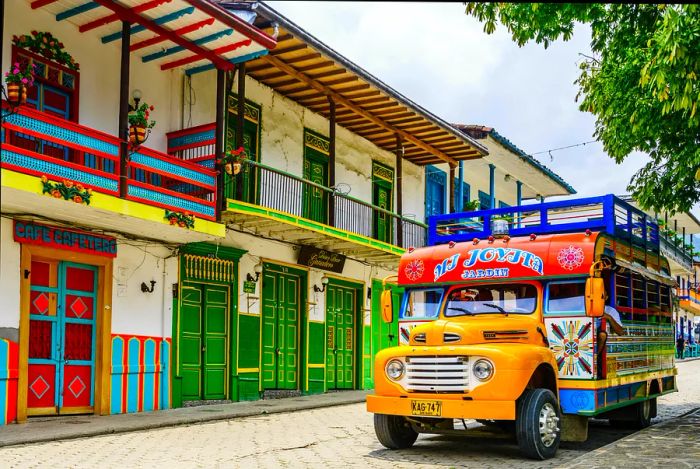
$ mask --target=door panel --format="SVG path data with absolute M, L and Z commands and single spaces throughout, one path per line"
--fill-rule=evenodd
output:
M 204 387 L 204 399 L 225 399 L 227 388 L 226 374 L 228 349 L 227 344 L 228 320 L 227 316 L 228 304 L 228 289 L 224 287 L 209 286 L 206 286 L 204 334 Z
M 303 217 L 322 223 L 327 223 L 328 207 L 328 192 L 320 188 L 304 185 L 304 191 L 303 195 L 304 203 Z M 305 152 L 303 178 L 325 187 L 328 187 L 328 160 L 326 156 L 321 153 L 310 148 L 306 147 Z
M 386 213 L 375 211 L 373 214 L 373 237 L 378 240 L 384 242 L 393 243 L 392 218 Z M 385 210 L 392 211 L 391 196 L 391 188 L 378 183 L 374 181 L 373 194 L 373 204 Z
M 266 271 L 263 275 L 263 355 L 262 359 L 263 389 L 298 389 L 299 352 L 299 321 L 300 303 L 299 299 L 301 278 L 297 275 Z
M 30 295 L 30 318 L 27 404 L 29 414 L 54 414 L 90 412 L 94 405 L 96 335 L 97 267 L 65 262 L 32 260 Z
M 199 286 L 185 285 L 182 289 L 182 299 L 180 315 L 180 335 L 179 339 L 180 371 L 182 378 L 182 400 L 196 400 L 201 399 L 201 387 L 202 377 L 201 373 L 202 339 L 202 306 L 203 298 L 202 291 Z
M 242 165 L 242 172 L 238 175 L 233 176 L 225 175 L 226 181 L 226 197 L 231 198 L 238 199 L 236 185 L 240 180 L 242 187 L 240 200 L 251 203 L 256 203 L 257 197 L 255 179 L 255 173 L 249 165 Z M 254 161 L 258 160 L 257 150 L 258 146 L 258 126 L 251 121 L 245 120 L 243 134 L 243 146 L 248 158 Z M 238 125 L 238 119 L 235 113 L 228 113 L 226 136 L 226 151 L 237 149 L 236 142 L 236 129 Z
M 328 348 L 326 352 L 327 362 L 326 376 L 328 389 L 352 389 L 354 384 L 354 368 L 355 338 L 356 334 L 355 327 L 356 310 L 355 305 L 355 289 L 333 285 L 329 285 L 326 300 L 327 344 Z

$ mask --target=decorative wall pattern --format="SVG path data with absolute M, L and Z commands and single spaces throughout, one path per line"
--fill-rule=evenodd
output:
M 17 412 L 17 390 L 18 368 L 18 344 L 9 340 L 0 338 L 0 426 L 13 422 L 16 418 Z
M 126 335 L 112 335 L 112 355 L 110 414 L 127 413 L 165 409 L 170 408 L 170 359 L 171 339 L 167 338 Z
M 578 379 L 592 379 L 595 371 L 594 336 L 593 319 L 589 318 L 547 318 L 545 322 L 550 348 L 555 355 L 558 367 L 559 378 Z

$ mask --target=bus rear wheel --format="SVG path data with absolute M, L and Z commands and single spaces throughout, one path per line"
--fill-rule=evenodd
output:
M 557 452 L 561 438 L 559 405 L 555 396 L 549 389 L 526 389 L 518 401 L 516 420 L 516 436 L 521 452 L 530 458 L 542 460 L 552 458 Z
M 418 434 L 412 427 L 406 418 L 399 416 L 380 414 L 374 414 L 374 424 L 375 432 L 380 443 L 388 449 L 403 449 L 410 448 L 416 441 Z
M 656 398 L 652 398 L 638 403 L 625 408 L 625 416 L 619 419 L 611 418 L 609 423 L 613 426 L 620 428 L 629 428 L 638 430 L 650 427 L 652 418 L 655 416 L 656 404 Z

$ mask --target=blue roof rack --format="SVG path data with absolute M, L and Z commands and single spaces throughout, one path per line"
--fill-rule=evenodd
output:
M 659 228 L 655 218 L 612 194 L 603 196 L 564 200 L 560 201 L 433 216 L 428 218 L 428 245 L 432 246 L 445 243 L 470 241 L 475 238 L 485 239 L 492 235 L 492 218 L 507 217 L 510 236 L 527 236 L 531 234 L 548 234 L 593 231 L 603 231 L 655 252 L 659 252 Z

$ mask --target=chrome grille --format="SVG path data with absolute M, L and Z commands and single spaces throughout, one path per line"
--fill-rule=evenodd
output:
M 467 357 L 450 357 L 441 356 L 437 357 L 406 357 L 406 387 L 409 391 L 432 392 L 463 392 L 468 389 L 469 381 L 469 365 Z

